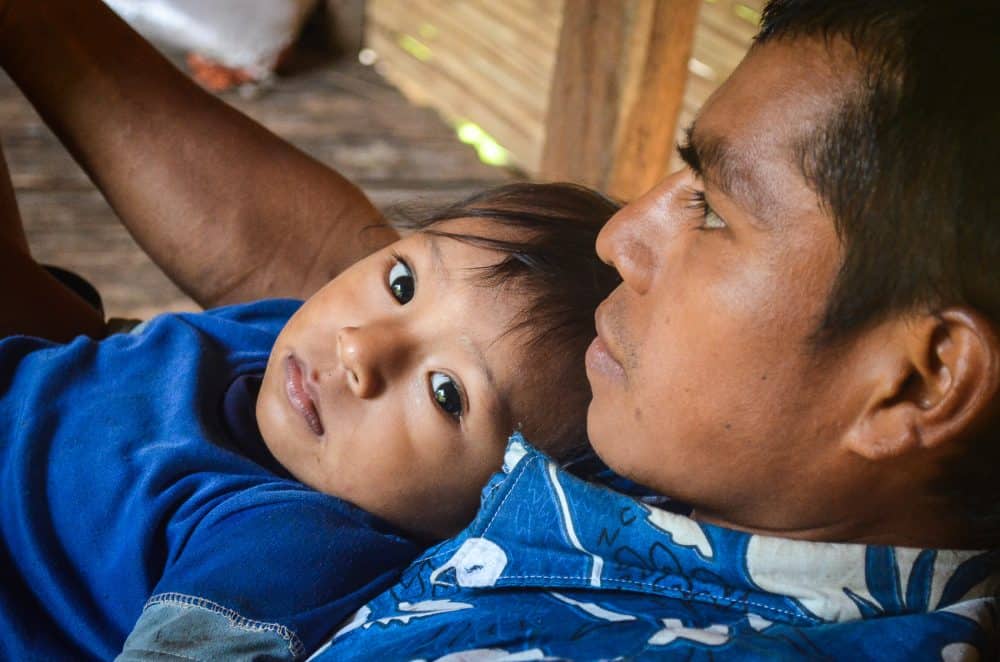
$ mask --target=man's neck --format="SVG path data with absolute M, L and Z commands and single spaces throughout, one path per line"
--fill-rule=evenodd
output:
M 693 519 L 718 526 L 760 535 L 815 542 L 870 544 L 920 548 L 978 550 L 1000 547 L 1000 541 L 988 539 L 987 534 L 963 524 L 951 509 L 942 509 L 938 503 L 932 509 L 929 504 L 915 503 L 903 511 L 897 509 L 893 516 L 885 516 L 889 509 L 877 508 L 858 517 L 811 521 L 800 525 L 782 526 L 745 525 L 737 519 L 695 508 L 690 515 Z

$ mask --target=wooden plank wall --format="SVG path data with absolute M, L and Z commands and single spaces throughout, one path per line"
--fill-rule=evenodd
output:
M 593 186 L 626 200 L 636 197 L 679 164 L 673 147 L 702 104 L 735 67 L 752 41 L 763 0 L 397 0 L 368 0 L 366 42 L 378 53 L 380 71 L 411 99 L 436 109 L 452 121 L 470 120 L 480 125 L 510 152 L 513 162 L 532 178 L 573 180 Z
M 377 70 L 415 102 L 433 107 L 454 123 L 469 119 L 479 125 L 510 152 L 513 163 L 529 173 L 537 172 L 541 157 L 549 92 L 564 2 L 558 0 L 368 0 L 366 18 L 366 44 L 378 54 Z

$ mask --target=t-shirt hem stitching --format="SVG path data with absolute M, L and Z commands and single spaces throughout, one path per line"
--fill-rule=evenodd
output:
M 156 605 L 172 605 L 190 608 L 197 608 L 204 609 L 225 617 L 234 627 L 245 630 L 257 632 L 268 632 L 276 634 L 286 640 L 290 652 L 296 659 L 305 653 L 305 647 L 294 631 L 284 625 L 254 620 L 243 616 L 234 610 L 201 597 L 172 592 L 154 595 L 146 603 L 144 610 Z

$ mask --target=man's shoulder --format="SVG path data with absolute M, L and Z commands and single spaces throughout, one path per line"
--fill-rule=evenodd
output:
M 750 610 L 742 613 L 729 609 L 692 608 L 691 602 L 666 596 L 648 599 L 622 592 L 617 595 L 586 592 L 523 590 L 513 589 L 502 594 L 491 592 L 470 600 L 447 599 L 413 603 L 399 602 L 394 613 L 375 612 L 371 605 L 362 608 L 339 634 L 311 659 L 322 661 L 393 655 L 393 651 L 408 650 L 414 660 L 477 659 L 476 655 L 492 654 L 484 659 L 536 660 L 679 659 L 762 660 L 785 659 L 839 659 L 924 660 L 997 659 L 996 633 L 984 626 L 1000 614 L 996 599 L 969 602 L 960 609 L 836 623 L 797 625 L 772 621 Z
M 575 659 L 652 657 L 701 650 L 739 657 L 755 651 L 834 654 L 853 650 L 873 638 L 898 642 L 899 651 L 987 645 L 976 613 L 960 607 L 972 604 L 995 613 L 996 555 L 809 543 L 758 536 L 703 524 L 575 478 L 517 439 L 509 446 L 504 470 L 486 487 L 482 508 L 475 522 L 460 535 L 429 551 L 408 568 L 395 586 L 367 604 L 336 633 L 319 660 L 405 649 L 415 658 L 434 659 L 453 653 L 486 650 L 513 655 Z M 920 641 L 918 649 L 904 642 Z

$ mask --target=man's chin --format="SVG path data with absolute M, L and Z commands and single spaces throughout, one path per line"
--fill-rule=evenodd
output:
M 594 451 L 608 467 L 621 476 L 636 480 L 636 474 L 642 471 L 644 460 L 643 456 L 644 442 L 651 431 L 644 428 L 636 418 L 636 407 L 623 399 L 603 399 L 595 396 L 588 409 L 587 420 L 587 428 L 588 438 Z
M 589 441 L 597 454 L 603 458 L 608 449 L 613 451 L 616 444 L 621 442 L 624 437 L 619 426 L 620 421 L 616 415 L 625 403 L 614 403 L 595 395 L 588 406 L 587 415 L 587 433 Z

